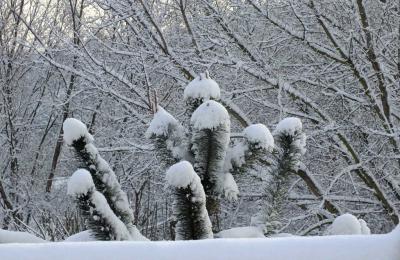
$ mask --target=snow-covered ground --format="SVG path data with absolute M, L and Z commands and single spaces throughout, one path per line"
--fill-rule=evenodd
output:
M 173 260 L 186 259 L 194 260 L 213 259 L 217 260 L 226 259 L 233 260 L 237 259 L 268 260 L 368 260 L 400 260 L 400 226 L 392 232 L 384 235 L 345 235 L 339 236 L 305 237 L 264 238 L 244 239 L 216 239 L 192 241 L 131 242 L 85 242 L 29 244 L 0 244 L 0 259 L 15 260 L 53 260 L 74 259 L 85 260 L 89 259 L 104 260 L 114 259 L 119 260 L 125 260 L 138 259 L 142 260 L 153 259 L 169 259 Z

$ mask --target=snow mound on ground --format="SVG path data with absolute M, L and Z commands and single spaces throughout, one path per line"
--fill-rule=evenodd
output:
M 249 259 L 256 260 L 321 260 L 400 260 L 400 226 L 392 232 L 384 235 L 336 236 L 298 237 L 239 239 L 211 239 L 192 241 L 126 242 L 99 242 L 54 243 L 38 244 L 6 244 L 0 245 L 0 259 L 15 260 L 19 259 L 40 260 L 83 260 L 87 259 L 106 260 L 110 259 L 127 260 L 135 259 L 146 260 L 154 259 L 173 260 L 218 260 L 222 259 L 237 260 Z
M 217 238 L 265 238 L 264 234 L 260 228 L 251 226 L 246 226 L 248 227 L 238 227 L 225 230 L 221 231 L 214 236 Z
M 48 241 L 46 241 L 33 235 L 26 232 L 21 232 L 4 230 L 0 229 L 0 244 L 7 243 L 44 243 Z M 7 258 L 2 258 L 0 252 L 0 259 L 9 259 Z M 0 251 L 1 253 L 1 248 Z
M 167 136 L 171 125 L 175 125 L 179 122 L 169 113 L 160 106 L 159 105 L 156 113 L 155 113 L 150 125 L 145 134 L 148 139 L 154 135 L 157 136 Z
M 193 180 L 197 175 L 192 166 L 188 161 L 182 161 L 173 165 L 167 170 L 166 177 L 167 181 L 169 185 L 178 188 L 185 188 L 192 183 Z
M 366 221 L 362 219 L 359 219 L 359 221 L 361 228 L 361 234 L 367 235 L 371 234 L 370 228 L 367 225 Z
M 95 237 L 92 235 L 90 230 L 86 230 L 72 235 L 64 240 L 66 242 L 84 242 L 97 241 Z
M 189 83 L 186 87 L 184 91 L 184 98 L 185 100 L 194 99 L 200 99 L 204 101 L 211 99 L 218 100 L 220 99 L 220 90 L 219 86 L 214 80 L 210 78 L 205 74 L 201 74 L 201 75 L 197 77 Z
M 302 123 L 300 119 L 293 117 L 289 117 L 280 121 L 276 127 L 275 132 L 274 130 L 274 135 L 279 134 L 284 134 L 288 135 L 293 136 L 298 132 L 302 131 Z
M 366 234 L 364 235 L 370 234 L 370 231 L 365 221 L 357 219 L 358 218 L 354 216 L 351 214 L 347 213 L 342 215 L 335 218 L 335 219 L 331 225 L 328 229 L 326 233 L 328 235 L 355 235 Z
M 272 150 L 274 146 L 274 140 L 272 135 L 268 128 L 263 124 L 254 124 L 249 126 L 244 129 L 243 133 L 245 137 L 248 141 L 249 143 L 257 145 L 260 148 L 270 151 L 272 151 Z
M 68 182 L 67 194 L 70 195 L 77 196 L 82 194 L 86 194 L 91 190 L 93 190 L 95 186 L 91 175 L 87 170 L 83 169 L 79 169 L 73 173 Z
M 68 145 L 72 145 L 73 141 L 80 139 L 82 137 L 86 138 L 86 142 L 89 143 L 93 141 L 93 137 L 89 134 L 88 130 L 85 124 L 84 124 L 80 121 L 74 118 L 69 118 L 64 121 L 63 126 L 63 138 L 66 144 Z
M 205 102 L 196 109 L 192 115 L 191 119 L 191 123 L 195 129 L 212 129 L 216 128 L 221 125 L 225 124 L 230 126 L 230 120 L 228 112 L 222 104 L 212 100 L 210 100 Z

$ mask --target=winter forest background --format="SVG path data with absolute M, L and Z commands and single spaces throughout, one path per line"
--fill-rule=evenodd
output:
M 73 199 L 67 195 L 67 180 L 80 164 L 72 149 L 63 143 L 62 123 L 69 117 L 77 118 L 86 124 L 100 153 L 114 170 L 134 212 L 134 223 L 146 237 L 152 240 L 173 240 L 172 206 L 173 192 L 165 181 L 166 170 L 171 167 L 153 141 L 146 138 L 145 133 L 153 117 L 155 101 L 184 124 L 188 122 L 187 108 L 182 91 L 198 74 L 207 71 L 221 88 L 221 104 L 227 108 L 231 122 L 231 136 L 253 123 L 264 123 L 272 132 L 280 120 L 289 117 L 300 117 L 307 140 L 300 173 L 291 175 L 282 215 L 284 219 L 280 232 L 301 235 L 323 234 L 336 215 L 350 213 L 365 220 L 373 233 L 387 233 L 399 223 L 400 194 L 400 9 L 398 0 L 269 0 L 62 0 L 1 0 L 0 5 L 0 225 L 2 229 L 26 231 L 44 239 L 58 241 L 85 229 L 83 220 Z M 258 160 L 252 168 L 234 175 L 240 192 L 236 201 L 221 199 L 220 211 L 212 227 L 215 232 L 233 227 L 250 226 L 265 204 L 265 189 L 269 173 L 266 160 Z

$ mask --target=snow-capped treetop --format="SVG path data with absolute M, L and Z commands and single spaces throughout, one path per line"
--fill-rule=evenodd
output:
M 202 187 L 200 178 L 194 170 L 191 164 L 187 161 L 182 161 L 173 165 L 167 170 L 166 177 L 168 184 L 176 188 L 183 188 L 190 187 L 196 200 L 205 200 L 205 195 L 204 191 Z
M 289 117 L 280 121 L 276 127 L 275 132 L 274 130 L 274 135 L 280 134 L 284 134 L 293 136 L 298 132 L 302 131 L 302 123 L 300 119 L 293 117 Z
M 195 129 L 212 129 L 216 128 L 221 125 L 225 125 L 230 126 L 230 120 L 228 112 L 222 104 L 212 100 L 210 100 L 205 102 L 196 109 L 193 113 L 191 119 L 191 123 Z
M 272 151 L 272 150 L 274 146 L 274 139 L 271 133 L 267 127 L 263 124 L 254 124 L 247 127 L 243 130 L 243 133 L 245 137 L 249 143 L 257 145 L 260 148 L 267 150 Z
M 182 161 L 173 165 L 168 169 L 166 173 L 166 177 L 168 184 L 174 187 L 181 188 L 186 188 L 192 181 L 192 180 L 196 174 L 191 164 L 187 161 Z
M 89 134 L 88 130 L 85 124 L 78 120 L 74 118 L 69 118 L 64 121 L 63 126 L 63 132 L 64 132 L 63 136 L 64 140 L 67 145 L 72 145 L 73 141 L 80 139 L 81 137 L 85 137 L 86 138 L 86 142 L 89 143 L 93 141 L 93 138 L 91 134 Z
M 95 187 L 91 174 L 86 170 L 84 169 L 79 169 L 73 173 L 68 182 L 68 187 L 67 191 L 68 195 L 70 195 L 77 196 L 82 194 L 86 194 Z
M 160 106 L 157 107 L 157 112 L 155 113 L 150 125 L 145 134 L 148 139 L 154 135 L 157 136 L 167 136 L 170 128 L 170 125 L 174 125 L 178 124 L 178 121 L 169 113 Z
M 335 218 L 335 219 L 329 228 L 328 227 L 327 234 L 330 235 L 349 235 L 370 234 L 370 231 L 365 221 L 361 219 L 360 220 L 352 214 L 347 213 L 342 215 Z
M 202 73 L 188 84 L 185 89 L 184 92 L 184 98 L 185 100 L 196 99 L 200 99 L 204 101 L 212 99 L 215 100 L 219 100 L 220 98 L 220 90 L 219 86 L 214 80 L 209 77 L 208 72 L 204 73 Z

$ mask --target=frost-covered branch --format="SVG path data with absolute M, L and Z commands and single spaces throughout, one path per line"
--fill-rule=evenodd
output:
M 167 181 L 170 186 L 174 188 L 173 216 L 176 220 L 175 233 L 175 240 L 192 240 L 212 238 L 213 236 L 211 224 L 206 207 L 206 196 L 199 177 L 190 163 L 186 161 L 182 161 L 170 167 L 166 174 Z
M 64 137 L 65 143 L 74 147 L 77 154 L 85 164 L 92 177 L 97 190 L 102 192 L 110 207 L 117 217 L 126 225 L 129 232 L 133 239 L 140 240 L 145 239 L 140 233 L 134 224 L 133 225 L 134 218 L 132 210 L 129 205 L 127 197 L 124 191 L 123 192 L 114 172 L 105 160 L 100 155 L 93 143 L 94 139 L 89 133 L 85 125 L 77 119 L 69 118 L 63 123 Z
M 68 194 L 75 198 L 79 207 L 81 213 L 85 218 L 87 226 L 98 240 L 130 240 L 131 238 L 129 231 L 125 225 L 113 212 L 104 196 L 96 190 L 91 174 L 87 170 L 79 169 L 71 176 L 68 185 Z

